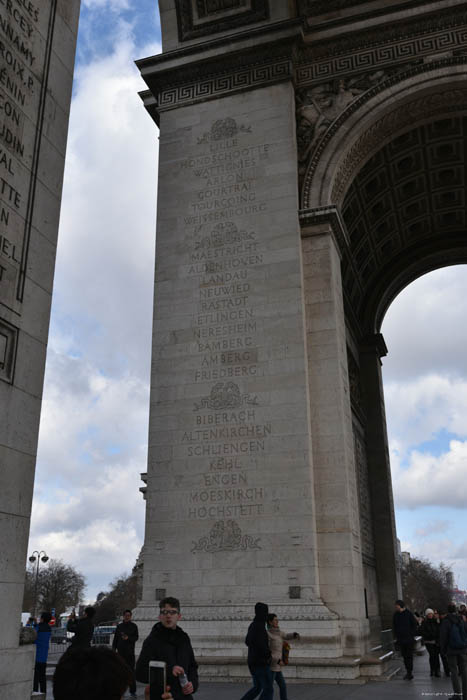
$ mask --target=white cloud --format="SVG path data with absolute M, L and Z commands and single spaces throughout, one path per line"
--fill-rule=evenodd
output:
M 83 0 L 83 5 L 90 9 L 109 9 L 112 11 L 119 11 L 129 9 L 130 5 L 128 0 Z
M 407 468 L 401 468 L 397 453 L 391 455 L 394 497 L 398 508 L 415 508 L 428 505 L 447 506 L 464 509 L 467 498 L 467 442 L 451 440 L 449 451 L 442 454 L 438 457 L 414 450 L 409 454 L 409 464 Z
M 133 63 L 135 58 L 160 52 L 157 44 L 137 48 L 132 38 L 131 27 L 118 17 L 118 11 L 127 7 L 127 2 L 86 2 L 93 9 L 107 7 L 116 11 L 113 51 L 77 68 L 71 114 L 55 280 L 51 328 L 43 402 L 30 543 L 46 550 L 48 555 L 73 565 L 87 577 L 90 600 L 118 574 L 131 570 L 143 541 L 144 501 L 139 491 L 141 471 L 146 471 L 154 257 L 158 130 L 144 109 L 137 92 L 145 88 Z
M 431 440 L 442 430 L 460 437 L 467 437 L 467 425 L 465 418 L 467 411 L 467 378 L 448 376 L 432 373 L 421 377 L 384 383 L 385 400 L 389 434 L 397 442 L 399 450 L 405 450 L 409 447 Z
M 450 525 L 449 521 L 443 520 L 434 520 L 436 521 L 428 522 L 425 526 L 415 529 L 415 535 L 418 537 L 428 537 L 434 534 L 445 533 L 449 529 Z
M 467 376 L 467 354 L 464 350 L 467 342 L 467 325 L 465 321 L 465 300 L 467 296 L 467 265 L 459 265 L 439 269 L 418 279 L 405 289 L 401 293 L 391 305 L 384 319 L 382 329 L 388 348 L 388 356 L 383 359 L 383 371 L 385 382 L 411 380 L 437 371 L 441 374 L 456 377 Z

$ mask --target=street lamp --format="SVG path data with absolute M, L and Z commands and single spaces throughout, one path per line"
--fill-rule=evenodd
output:
M 44 550 L 39 552 L 36 549 L 29 558 L 29 560 L 33 565 L 37 560 L 36 569 L 35 583 L 34 606 L 34 612 L 33 614 L 36 618 L 37 600 L 38 576 L 39 574 L 40 562 L 46 563 L 49 559 Z

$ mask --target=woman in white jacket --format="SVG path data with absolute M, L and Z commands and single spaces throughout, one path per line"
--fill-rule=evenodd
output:
M 267 619 L 267 627 L 270 651 L 271 651 L 271 661 L 270 668 L 279 687 L 280 693 L 280 700 L 287 700 L 287 688 L 285 680 L 281 670 L 282 663 L 282 650 L 284 640 L 299 639 L 299 634 L 295 632 L 288 634 L 280 630 L 277 615 L 270 613 Z

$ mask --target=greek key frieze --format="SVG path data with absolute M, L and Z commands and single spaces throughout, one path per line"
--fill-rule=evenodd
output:
M 158 96 L 158 108 L 160 112 L 190 103 L 224 95 L 230 93 L 284 80 L 292 78 L 292 63 L 288 58 L 273 63 L 256 65 L 227 74 L 222 74 L 186 84 L 170 87 L 161 91 Z
M 467 27 L 459 27 L 428 35 L 415 37 L 395 43 L 376 46 L 344 55 L 330 56 L 320 60 L 315 59 L 306 64 L 298 65 L 297 70 L 297 83 L 301 86 L 328 78 L 334 78 L 345 73 L 347 75 L 364 69 L 373 70 L 399 62 L 414 58 L 418 59 L 427 55 L 431 56 L 436 53 L 459 49 L 467 46 Z

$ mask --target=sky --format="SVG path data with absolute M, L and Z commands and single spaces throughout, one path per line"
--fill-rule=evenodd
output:
M 157 128 L 144 109 L 137 92 L 145 88 L 133 61 L 161 51 L 157 0 L 82 0 L 63 194 L 29 548 L 38 549 L 77 568 L 87 579 L 86 601 L 92 602 L 118 576 L 131 571 L 144 540 L 144 504 L 139 473 L 146 471 L 151 343 L 157 168 Z M 467 528 L 464 508 L 467 498 L 467 328 L 465 321 L 467 268 L 460 266 L 441 269 L 416 281 L 400 294 L 387 312 L 382 329 L 390 353 L 382 360 L 398 533 L 404 551 L 450 565 L 461 588 L 467 588 Z

